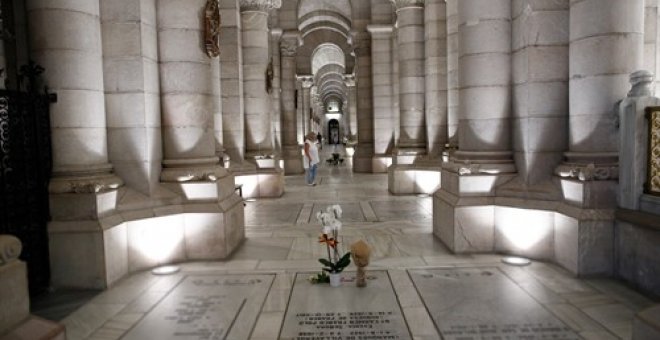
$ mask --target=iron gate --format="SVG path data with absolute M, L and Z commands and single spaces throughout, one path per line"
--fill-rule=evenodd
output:
M 0 90 L 0 234 L 9 234 L 17 236 L 23 242 L 23 250 L 20 258 L 28 263 L 28 277 L 31 295 L 35 295 L 49 286 L 50 274 L 47 223 L 49 218 L 48 197 L 48 184 L 52 166 L 50 140 L 49 105 L 49 96 L 16 91 Z

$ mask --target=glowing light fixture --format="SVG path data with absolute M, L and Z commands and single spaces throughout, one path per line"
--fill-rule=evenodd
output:
M 415 195 L 420 198 L 426 198 L 430 197 L 430 195 L 426 193 L 423 193 Z
M 255 202 L 256 200 L 256 198 L 247 198 L 243 201 L 248 202 Z
M 531 260 L 528 259 L 523 257 L 509 256 L 502 258 L 502 262 L 509 265 L 516 266 L 526 266 L 530 264 L 531 264 Z
M 169 275 L 174 274 L 180 271 L 180 267 L 179 266 L 169 265 L 165 265 L 167 266 L 162 266 L 152 269 L 151 273 L 154 275 Z

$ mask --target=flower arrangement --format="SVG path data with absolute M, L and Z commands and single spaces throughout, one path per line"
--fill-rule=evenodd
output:
M 341 230 L 342 224 L 340 220 L 342 213 L 341 207 L 338 205 L 328 206 L 325 212 L 318 212 L 316 216 L 317 220 L 322 224 L 322 232 L 319 238 L 319 243 L 326 244 L 327 258 L 320 258 L 319 261 L 324 266 L 321 273 L 320 273 L 309 278 L 312 283 L 325 283 L 330 282 L 330 276 L 327 274 L 337 274 L 342 272 L 351 262 L 350 257 L 352 253 L 348 252 L 342 256 L 338 247 L 339 241 L 339 231 Z

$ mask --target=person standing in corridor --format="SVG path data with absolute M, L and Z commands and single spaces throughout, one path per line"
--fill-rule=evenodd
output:
M 316 186 L 316 175 L 319 161 L 319 157 L 318 148 L 316 144 L 317 135 L 313 132 L 309 132 L 306 136 L 305 140 L 304 151 L 304 166 L 307 171 L 306 176 L 306 181 L 307 185 L 312 186 Z

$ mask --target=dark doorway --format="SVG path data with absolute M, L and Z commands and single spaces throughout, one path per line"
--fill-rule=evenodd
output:
M 0 90 L 0 234 L 9 234 L 18 237 L 24 246 L 20 258 L 27 263 L 29 285 L 31 296 L 40 293 L 49 286 L 50 273 L 47 223 L 49 219 L 48 186 L 51 169 L 50 129 L 49 116 L 49 97 L 45 95 L 5 90 Z
M 337 119 L 330 119 L 328 123 L 328 143 L 331 144 L 339 144 L 340 140 L 340 134 L 339 123 Z

